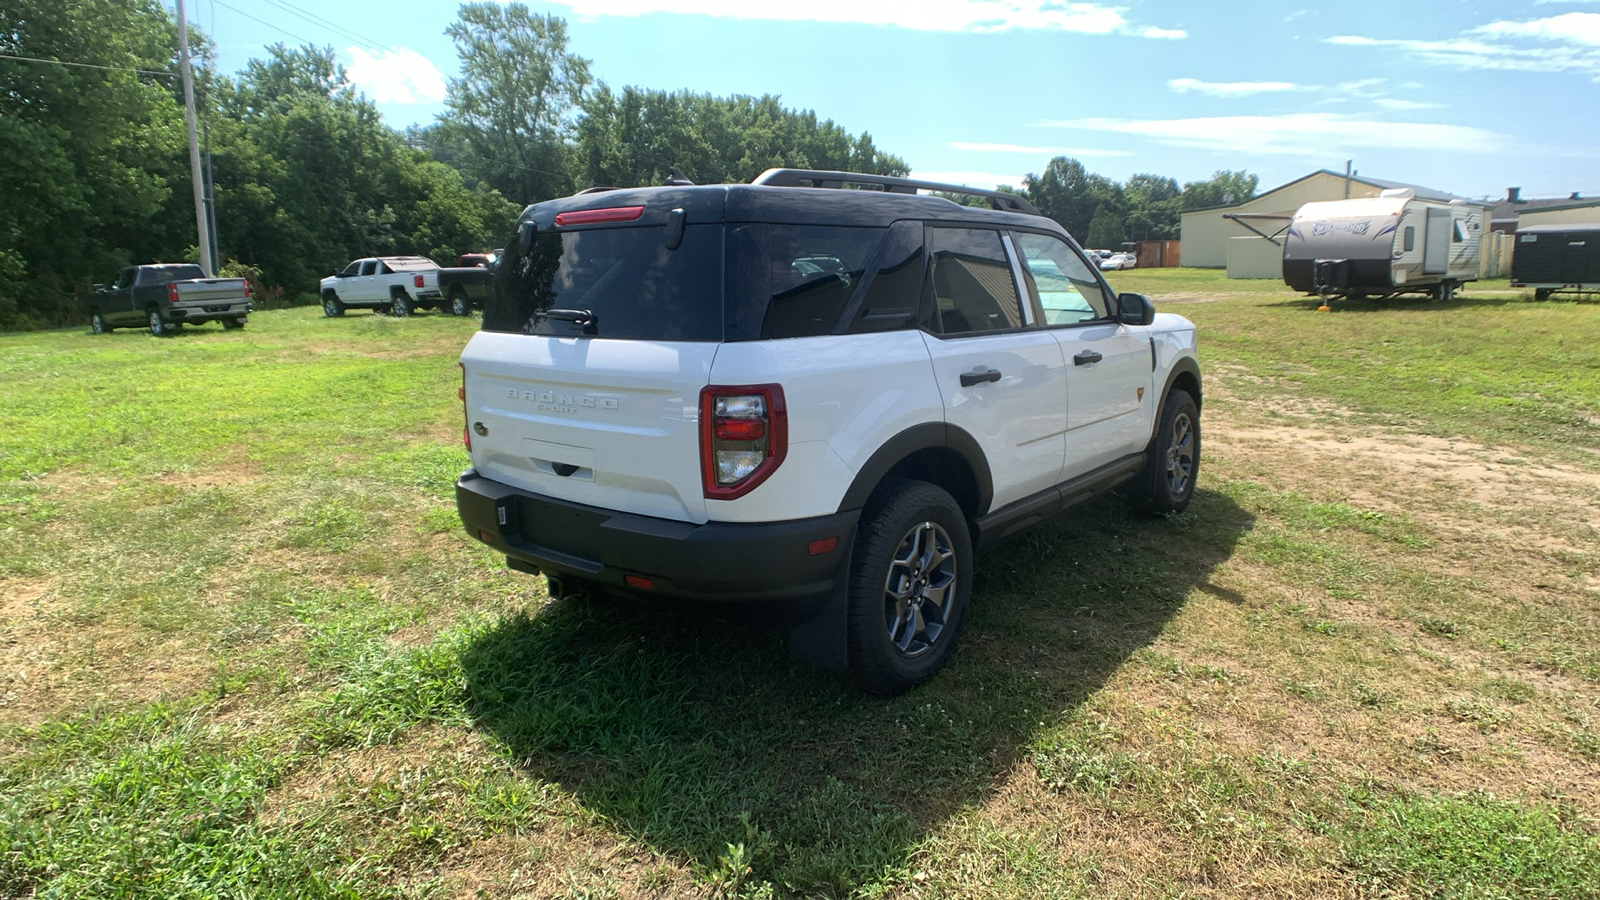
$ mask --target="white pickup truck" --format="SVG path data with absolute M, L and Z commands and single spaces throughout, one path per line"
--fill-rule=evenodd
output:
M 416 256 L 393 256 L 357 259 L 342 270 L 320 281 L 320 290 L 325 316 L 339 317 L 349 308 L 366 308 L 404 318 L 419 309 L 441 309 L 445 302 L 438 285 L 439 266 L 430 259 Z

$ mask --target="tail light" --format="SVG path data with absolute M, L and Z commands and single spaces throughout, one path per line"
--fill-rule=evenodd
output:
M 466 380 L 464 364 L 457 362 L 461 370 L 462 382 L 458 389 L 458 395 L 462 403 L 463 413 L 463 443 L 466 449 L 470 452 L 472 448 L 470 426 L 468 419 L 465 388 Z
M 781 385 L 771 384 L 743 386 L 708 386 L 701 391 L 700 402 L 701 452 L 704 497 L 727 500 L 743 496 L 765 481 L 782 464 L 787 448 L 787 414 Z
M 178 288 L 176 283 L 169 283 L 167 286 L 168 299 L 170 303 L 175 303 L 179 302 L 179 295 Z
M 424 276 L 421 274 L 414 274 L 413 281 L 414 287 L 419 288 L 424 287 Z

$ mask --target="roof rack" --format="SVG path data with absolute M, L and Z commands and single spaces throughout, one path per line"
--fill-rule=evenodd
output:
M 835 171 L 782 168 L 772 168 L 758 175 L 750 184 L 789 187 L 843 188 L 846 184 L 877 186 L 890 193 L 916 194 L 919 189 L 969 195 L 986 198 L 993 209 L 1035 215 L 1042 215 L 1028 200 L 1016 194 L 891 176 Z

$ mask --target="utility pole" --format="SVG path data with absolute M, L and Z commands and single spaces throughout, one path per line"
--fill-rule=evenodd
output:
M 183 0 L 175 0 L 177 17 L 181 75 L 186 111 L 188 146 L 190 159 L 201 268 L 208 278 L 215 274 L 212 257 L 206 211 L 205 196 L 198 140 L 192 74 Z
M 209 123 L 204 126 L 205 181 L 208 234 L 213 262 L 220 264 L 221 260 L 218 243 L 218 232 L 213 161 L 209 141 Z

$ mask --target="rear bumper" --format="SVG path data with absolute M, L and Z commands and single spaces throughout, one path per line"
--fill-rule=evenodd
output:
M 519 568 L 535 567 L 544 572 L 577 577 L 641 596 L 691 601 L 720 615 L 772 625 L 793 625 L 817 616 L 847 572 L 847 564 L 858 511 L 800 520 L 769 523 L 690 523 L 613 511 L 559 500 L 523 491 L 467 470 L 456 484 L 458 510 L 468 533 L 505 554 Z M 833 550 L 812 556 L 811 543 L 836 538 Z M 625 580 L 628 575 L 649 580 L 651 587 L 645 590 Z
M 196 323 L 227 319 L 243 318 L 250 312 L 251 306 L 249 301 L 241 300 L 234 302 L 225 301 L 214 303 L 205 303 L 192 306 L 169 306 L 164 309 L 164 317 L 171 321 Z

